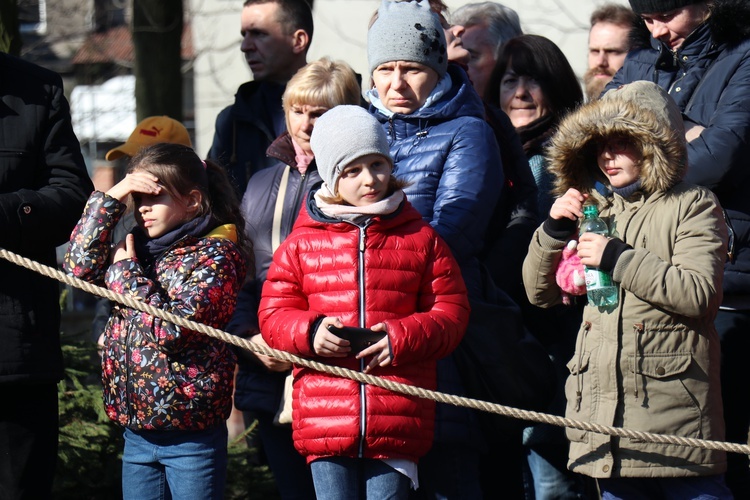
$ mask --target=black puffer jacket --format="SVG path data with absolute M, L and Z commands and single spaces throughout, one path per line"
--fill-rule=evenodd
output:
M 0 52 L 0 229 L 0 247 L 50 266 L 56 266 L 56 247 L 67 241 L 89 195 L 93 190 L 71 123 L 69 109 L 59 75 Z M 2 344 L 0 351 L 0 383 L 15 382 L 54 381 L 62 377 L 63 369 L 60 345 L 60 315 L 58 282 L 0 259 L 0 337 Z

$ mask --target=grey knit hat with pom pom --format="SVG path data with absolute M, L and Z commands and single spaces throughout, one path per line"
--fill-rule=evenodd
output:
M 429 2 L 406 1 L 402 2 L 383 0 L 378 12 L 378 17 L 368 31 L 367 42 L 368 59 L 370 76 L 380 64 L 395 61 L 404 61 L 420 63 L 433 69 L 441 77 L 446 73 L 448 63 L 446 38 L 438 16 L 430 9 Z

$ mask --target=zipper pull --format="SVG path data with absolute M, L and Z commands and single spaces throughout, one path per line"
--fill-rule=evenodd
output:
M 638 349 L 640 342 L 640 335 L 643 331 L 644 327 L 642 323 L 634 324 L 635 341 L 634 346 L 634 365 L 633 369 L 634 375 L 634 395 L 636 401 L 639 397 L 638 384 L 638 375 L 637 371 L 638 363 Z

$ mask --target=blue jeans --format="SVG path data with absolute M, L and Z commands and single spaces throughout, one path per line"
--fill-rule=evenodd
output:
M 363 459 L 343 457 L 329 457 L 316 460 L 310 464 L 317 500 L 337 500 L 342 499 L 353 500 L 358 499 L 365 500 L 408 499 L 411 483 L 410 479 L 380 460 L 374 459 Z
M 123 454 L 122 483 L 124 500 L 170 499 L 189 500 L 223 499 L 224 495 L 228 462 L 227 451 L 227 429 L 225 424 L 214 429 L 199 431 L 133 431 L 129 429 L 124 430 L 125 445 Z
M 709 476 L 674 478 L 623 478 L 597 479 L 603 500 L 629 500 L 634 499 L 655 500 L 731 500 L 733 496 L 725 484 L 723 474 Z

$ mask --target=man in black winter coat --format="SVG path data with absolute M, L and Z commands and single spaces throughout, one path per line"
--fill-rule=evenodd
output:
M 61 78 L 57 74 L 0 52 L 0 247 L 50 266 L 56 266 L 56 247 L 67 242 L 87 198 L 93 189 L 71 123 L 68 103 L 64 97 Z M 4 260 L 0 260 L 0 391 L 3 401 L 0 407 L 0 499 L 50 498 L 57 456 L 58 430 L 57 382 L 63 378 L 63 364 L 60 343 L 60 315 L 58 282 Z
M 235 96 L 235 102 L 221 111 L 216 120 L 214 140 L 207 157 L 215 160 L 226 167 L 237 193 L 238 199 L 242 197 L 249 178 L 257 171 L 276 164 L 277 160 L 266 157 L 266 150 L 274 140 L 286 130 L 281 98 L 289 80 L 306 62 L 306 57 L 313 34 L 313 22 L 311 9 L 306 0 L 245 0 L 241 16 L 241 34 L 243 38 L 240 47 L 253 74 L 254 80 L 241 85 Z

